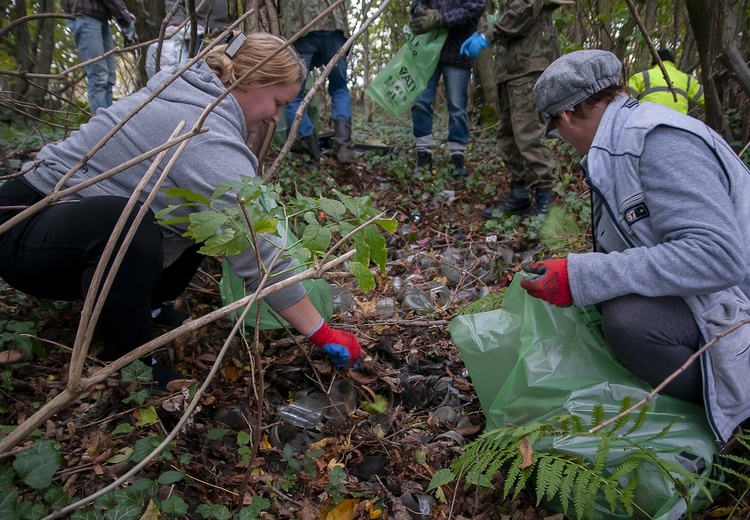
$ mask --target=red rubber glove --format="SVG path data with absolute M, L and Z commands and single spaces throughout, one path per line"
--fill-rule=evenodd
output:
M 522 277 L 520 285 L 533 297 L 542 299 L 556 306 L 570 306 L 573 302 L 568 279 L 567 258 L 547 260 L 533 264 L 528 260 L 521 265 L 524 271 L 532 275 Z
M 336 367 L 341 368 L 351 367 L 358 368 L 361 352 L 361 348 L 355 335 L 349 332 L 332 328 L 321 319 L 321 323 L 315 331 L 308 336 L 308 339 L 323 350 L 327 354 L 331 357 L 331 361 Z

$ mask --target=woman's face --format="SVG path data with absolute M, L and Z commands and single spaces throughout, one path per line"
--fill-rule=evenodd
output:
M 284 85 L 273 85 L 261 86 L 250 84 L 244 88 L 237 88 L 232 91 L 244 114 L 247 128 L 249 133 L 259 132 L 267 124 L 272 121 L 277 124 L 282 110 L 295 99 L 301 88 L 301 83 L 295 83 Z

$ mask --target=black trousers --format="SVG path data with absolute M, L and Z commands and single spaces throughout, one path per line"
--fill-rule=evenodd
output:
M 86 197 L 78 202 L 65 202 L 46 207 L 0 235 L 0 277 L 16 289 L 39 298 L 70 301 L 85 298 L 105 246 L 127 203 L 127 198 L 111 196 Z M 153 213 L 149 211 L 138 227 L 135 236 L 124 257 L 103 307 L 98 324 L 104 338 L 104 349 L 100 356 L 104 360 L 116 359 L 152 338 L 151 310 L 160 307 L 163 301 L 177 298 L 184 290 L 199 266 L 203 256 L 199 254 L 197 245 L 186 252 L 168 268 L 163 269 L 162 235 Z M 1 209 L 10 206 L 29 206 L 44 197 L 20 178 L 0 185 L 0 224 L 24 209 Z M 130 223 L 138 208 L 129 217 Z
M 699 349 L 703 341 L 700 331 L 689 309 L 683 300 L 677 297 L 646 297 L 638 295 L 627 295 L 604 302 L 599 306 L 603 320 L 602 327 L 605 338 L 619 360 L 636 375 L 656 387 L 673 373 Z M 696 360 L 679 376 L 664 388 L 663 393 L 699 404 L 703 404 L 700 361 Z

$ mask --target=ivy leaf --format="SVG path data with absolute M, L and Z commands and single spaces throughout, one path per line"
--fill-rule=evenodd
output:
M 171 471 L 167 471 L 160 475 L 157 481 L 160 484 L 170 484 L 181 481 L 185 477 L 185 473 L 182 471 L 175 471 L 169 470 Z
M 18 496 L 18 491 L 14 488 L 0 491 L 0 518 L 7 519 L 13 519 L 18 518 L 17 508 Z
M 114 508 L 107 511 L 106 516 L 106 520 L 134 520 L 138 518 L 141 512 L 141 506 L 132 504 L 117 504 Z
M 152 368 L 139 359 L 137 359 L 125 367 L 121 370 L 121 376 L 124 383 L 131 383 L 137 380 L 143 382 L 149 382 L 153 380 Z
M 100 520 L 103 518 L 101 514 L 97 512 L 93 511 L 83 511 L 77 510 L 71 515 L 70 520 Z
M 230 431 L 228 429 L 218 428 L 213 428 L 208 431 L 208 438 L 211 440 L 216 440 L 222 437 L 227 433 Z
M 231 520 L 232 516 L 229 510 L 226 506 L 222 505 L 215 505 L 201 504 L 196 508 L 196 512 L 200 514 L 204 519 L 212 518 L 218 520 Z
M 70 504 L 68 495 L 60 486 L 52 485 L 43 492 L 42 496 L 46 503 L 49 504 L 50 508 L 54 510 L 58 510 Z
M 158 414 L 153 406 L 147 406 L 149 407 L 138 409 L 137 414 L 139 418 L 135 425 L 141 427 L 153 425 L 159 421 Z
M 177 495 L 173 495 L 168 498 L 161 501 L 160 506 L 162 512 L 173 517 L 185 517 L 188 512 L 188 505 L 182 498 Z
M 25 484 L 35 489 L 43 489 L 48 487 L 52 483 L 52 479 L 55 473 L 62 465 L 64 461 L 63 456 L 50 441 L 41 440 L 33 445 L 31 448 L 18 454 L 15 459 L 13 466 L 17 474 Z

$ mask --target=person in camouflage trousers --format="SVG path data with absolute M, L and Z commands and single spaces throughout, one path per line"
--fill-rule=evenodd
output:
M 347 19 L 347 3 L 343 2 L 339 5 L 304 35 L 292 44 L 310 69 L 324 65 L 330 61 L 345 43 L 350 35 Z M 345 56 L 337 62 L 328 77 L 328 92 L 331 98 L 331 106 L 337 159 L 340 164 L 352 164 L 357 162 L 351 148 L 351 101 L 347 81 L 347 62 Z M 331 5 L 329 1 L 323 0 L 279 0 L 279 15 L 283 36 L 289 39 Z M 310 117 L 304 113 L 298 132 L 298 142 L 314 163 L 319 164 L 320 152 L 317 136 Z M 306 93 L 304 84 L 297 97 L 286 109 L 287 118 L 292 121 Z
M 533 87 L 541 73 L 561 54 L 558 33 L 552 19 L 552 12 L 562 4 L 573 4 L 572 0 L 502 0 L 497 19 L 484 33 L 475 33 L 462 45 L 462 53 L 475 57 L 478 52 L 493 43 L 495 52 L 495 73 L 498 91 L 498 150 L 507 167 L 511 170 L 510 191 L 508 196 L 498 207 L 487 207 L 483 212 L 484 219 L 491 219 L 499 213 L 509 212 L 517 214 L 524 214 L 533 212 L 531 190 L 535 190 L 536 214 L 546 214 L 553 199 L 552 190 L 555 173 L 555 162 L 544 131 L 543 115 L 535 108 L 532 93 Z

